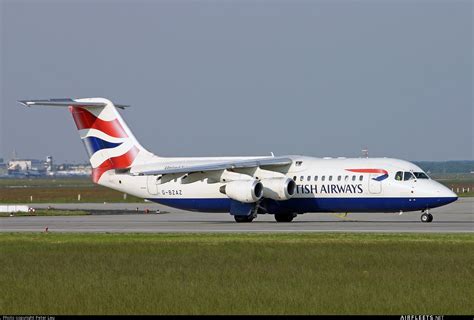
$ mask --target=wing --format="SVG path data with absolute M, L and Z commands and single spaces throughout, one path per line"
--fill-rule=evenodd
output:
M 217 171 L 229 169 L 237 169 L 262 167 L 282 166 L 291 165 L 292 161 L 290 158 L 280 157 L 271 157 L 267 158 L 263 158 L 247 160 L 238 160 L 228 161 L 203 165 L 194 165 L 177 168 L 164 169 L 160 170 L 152 170 L 148 171 L 136 172 L 136 174 L 141 175 L 154 175 L 177 174 L 182 174 L 200 172 Z
M 156 170 L 135 171 L 130 173 L 135 175 L 160 176 L 158 179 L 161 183 L 165 183 L 177 178 L 181 177 L 181 183 L 191 183 L 195 181 L 207 178 L 209 183 L 222 181 L 222 179 L 233 180 L 241 180 L 244 174 L 248 178 L 257 170 L 279 174 L 286 169 L 292 164 L 291 158 L 283 157 L 266 157 L 260 158 L 240 160 L 233 160 L 203 164 L 186 166 L 186 165 Z

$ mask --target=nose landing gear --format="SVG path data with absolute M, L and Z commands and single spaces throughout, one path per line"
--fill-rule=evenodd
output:
M 422 211 L 424 212 L 421 216 L 421 222 L 427 223 L 432 222 L 433 218 L 432 213 L 431 215 L 427 209 L 426 212 Z

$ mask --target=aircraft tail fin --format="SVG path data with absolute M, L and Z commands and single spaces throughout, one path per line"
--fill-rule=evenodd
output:
M 103 173 L 112 169 L 126 169 L 135 164 L 144 162 L 144 160 L 152 158 L 156 156 L 149 152 L 138 142 L 116 108 L 125 108 L 128 106 L 122 105 L 115 105 L 109 100 L 102 98 L 85 98 L 83 99 L 61 99 L 39 100 L 21 100 L 20 103 L 26 106 L 47 106 L 68 107 L 72 115 L 89 157 L 90 162 L 92 166 L 92 178 L 95 183 L 98 183 Z

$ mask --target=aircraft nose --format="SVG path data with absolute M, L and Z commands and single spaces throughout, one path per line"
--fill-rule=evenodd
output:
M 458 196 L 455 192 L 454 192 L 448 188 L 446 187 L 443 188 L 446 189 L 442 191 L 444 197 L 452 198 L 456 198 L 457 200 Z
M 439 184 L 439 187 L 437 191 L 437 195 L 436 197 L 440 198 L 441 202 L 443 202 L 443 204 L 448 204 L 457 200 L 459 196 L 447 187 L 443 185 Z

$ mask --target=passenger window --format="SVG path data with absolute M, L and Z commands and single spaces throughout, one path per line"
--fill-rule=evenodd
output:
M 363 181 L 363 175 L 360 175 L 359 180 L 362 181 Z
M 338 181 L 341 181 L 341 176 L 338 176 Z
M 314 179 L 314 181 L 318 181 L 318 176 L 315 176 Z
M 406 181 L 414 178 L 413 174 L 410 172 L 404 172 L 404 180 Z
M 332 176 L 333 175 L 329 176 L 329 181 L 332 181 Z
M 304 176 L 300 176 L 300 181 L 304 181 Z
M 311 176 L 307 176 L 307 181 L 310 181 L 311 180 Z
M 356 176 L 354 174 L 352 177 L 352 181 L 355 181 L 356 180 Z
M 325 181 L 325 176 L 322 176 L 322 179 L 320 180 Z
M 403 176 L 403 172 L 399 171 L 395 174 L 395 180 L 400 181 L 401 181 Z
M 348 181 L 349 176 L 346 175 L 345 177 L 345 181 Z

